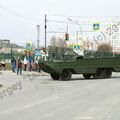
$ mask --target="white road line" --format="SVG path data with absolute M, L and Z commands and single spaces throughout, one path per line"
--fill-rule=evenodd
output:
M 53 114 L 51 113 L 47 113 L 49 114 L 44 114 L 43 117 L 53 117 Z
M 27 105 L 22 108 L 25 109 L 38 105 L 43 103 L 48 102 L 55 100 L 60 99 L 60 97 L 56 96 L 52 98 L 49 98 L 48 100 L 48 98 L 40 100 L 40 101 Z
M 37 105 L 44 104 L 42 103 L 53 101 L 61 98 L 57 96 L 53 96 L 55 97 L 46 98 L 38 101 L 34 101 L 34 103 L 27 105 L 26 105 L 22 107 L 10 110 L 10 109 L 6 111 L 0 112 L 0 114 L 10 114 L 16 112 L 21 111 L 25 109 L 27 109 L 33 107 Z
M 93 117 L 89 116 L 79 116 L 74 118 L 76 119 L 74 120 L 93 120 Z

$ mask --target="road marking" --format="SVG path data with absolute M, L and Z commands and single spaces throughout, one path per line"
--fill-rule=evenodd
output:
M 48 100 L 48 98 L 40 100 L 40 101 L 27 105 L 22 108 L 25 109 L 38 105 L 43 103 L 48 102 L 55 100 L 60 99 L 60 97 L 56 96 L 52 98 L 49 98 Z
M 89 116 L 79 116 L 74 118 L 76 119 L 74 120 L 82 120 L 80 119 L 85 120 L 93 120 L 93 117 Z
M 49 113 L 47 114 L 42 115 L 45 117 L 53 117 L 53 114 Z
M 50 97 L 37 101 L 38 102 L 34 101 L 34 103 L 27 105 L 26 106 L 15 109 L 9 110 L 4 111 L 0 113 L 1 114 L 10 114 L 15 112 L 22 111 L 22 110 L 30 108 L 35 106 L 38 105 L 42 104 L 46 102 L 54 101 L 55 100 L 60 99 L 60 97 L 59 96 L 56 96 L 49 98 Z

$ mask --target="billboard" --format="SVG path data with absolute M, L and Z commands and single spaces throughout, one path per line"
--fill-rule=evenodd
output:
M 32 49 L 32 42 L 30 41 L 28 42 L 26 42 L 26 49 L 27 51 L 31 51 Z

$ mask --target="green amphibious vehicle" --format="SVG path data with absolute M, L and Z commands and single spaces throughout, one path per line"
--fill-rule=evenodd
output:
M 88 79 L 93 78 L 98 79 L 111 78 L 112 74 L 112 72 L 120 72 L 120 56 L 116 54 L 116 55 L 111 54 L 113 53 L 108 53 L 90 52 L 91 51 L 84 52 L 84 56 L 80 56 L 73 52 L 68 52 L 64 51 L 59 53 L 65 53 L 63 54 L 57 54 L 59 50 L 57 48 L 57 53 L 56 51 L 49 54 L 49 58 L 48 61 L 45 61 L 41 63 L 41 66 L 42 70 L 48 73 L 50 73 L 52 79 L 55 80 L 60 80 L 58 79 L 65 80 L 70 80 L 72 76 L 72 74 L 82 74 L 85 79 Z

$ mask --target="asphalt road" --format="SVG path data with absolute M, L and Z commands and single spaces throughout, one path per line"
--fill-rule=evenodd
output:
M 49 75 L 45 74 L 40 75 L 31 73 L 24 73 L 25 75 L 21 76 L 11 72 L 12 71 L 6 71 L 1 75 L 0 76 L 0 82 L 3 86 L 0 86 L 0 120 L 120 120 L 120 73 L 113 73 L 113 77 L 111 79 L 107 79 L 97 80 L 96 79 L 86 80 L 80 75 L 73 75 L 73 79 L 70 81 L 53 81 L 50 77 Z

